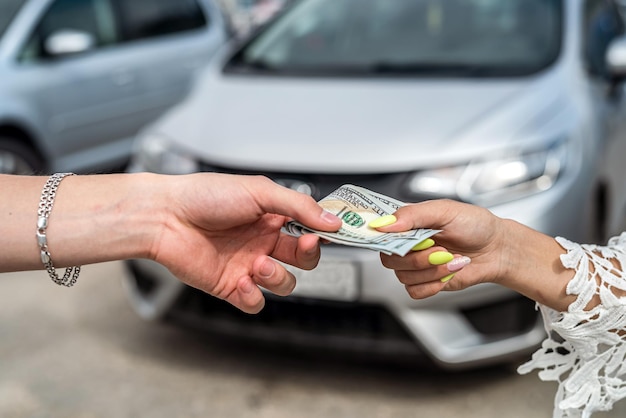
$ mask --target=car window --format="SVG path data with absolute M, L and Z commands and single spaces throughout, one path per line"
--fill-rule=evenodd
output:
M 82 32 L 91 36 L 94 42 L 93 49 L 113 44 L 119 41 L 118 31 L 115 22 L 110 0 L 56 0 L 50 6 L 38 23 L 27 44 L 20 55 L 20 61 L 25 62 L 51 58 L 45 46 L 45 42 L 51 35 L 67 30 Z
M 531 73 L 545 67 L 556 59 L 560 51 L 562 32 L 562 0 L 301 0 L 250 42 L 236 58 L 238 64 L 250 63 L 258 68 L 286 71 L 348 71 L 385 73 L 392 72 L 478 75 L 485 74 Z
M 124 40 L 134 40 L 148 38 L 196 29 L 206 26 L 207 21 L 201 7 L 196 0 L 116 0 L 117 8 L 123 34 Z
M 583 21 L 584 27 L 583 34 L 584 37 L 583 42 L 585 62 L 589 73 L 596 76 L 603 77 L 607 75 L 606 62 L 605 54 L 610 41 L 616 37 L 624 33 L 624 23 L 618 8 L 611 0 L 587 0 L 585 4 Z
M 30 62 L 51 58 L 45 47 L 46 40 L 52 35 L 61 31 L 73 30 L 89 34 L 94 40 L 93 48 L 100 48 L 117 44 L 201 28 L 208 24 L 207 18 L 197 0 L 55 0 L 44 14 L 19 57 L 21 62 Z
M 0 38 L 8 26 L 19 9 L 25 2 L 25 0 L 2 0 L 0 3 Z

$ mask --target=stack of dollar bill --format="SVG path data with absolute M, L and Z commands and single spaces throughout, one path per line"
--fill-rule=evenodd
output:
M 406 204 L 389 197 L 358 186 L 350 185 L 344 185 L 318 202 L 324 209 L 339 217 L 342 221 L 342 226 L 339 231 L 330 233 L 311 229 L 295 221 L 291 221 L 285 224 L 283 231 L 293 236 L 300 236 L 307 233 L 313 233 L 330 242 L 350 246 L 364 248 L 389 254 L 406 255 L 414 246 L 439 232 L 438 230 L 426 229 L 418 229 L 397 233 L 387 233 L 381 232 L 368 226 L 370 222 L 382 216 L 393 214 L 396 210 Z

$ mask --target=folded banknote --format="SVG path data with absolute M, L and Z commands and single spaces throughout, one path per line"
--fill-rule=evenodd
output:
M 288 234 L 295 236 L 300 236 L 307 233 L 313 233 L 330 242 L 338 244 L 368 249 L 389 254 L 406 255 L 416 245 L 439 232 L 439 230 L 427 229 L 417 229 L 396 233 L 384 233 L 368 226 L 370 222 L 382 216 L 393 214 L 396 210 L 405 205 L 403 202 L 358 186 L 346 184 L 342 186 L 318 202 L 325 210 L 339 217 L 342 221 L 342 226 L 337 232 L 327 232 L 314 230 L 303 225 L 296 221 L 291 221 L 285 224 L 283 231 Z

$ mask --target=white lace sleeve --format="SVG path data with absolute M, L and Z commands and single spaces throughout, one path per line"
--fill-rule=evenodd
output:
M 576 244 L 562 238 L 557 238 L 558 243 L 568 252 L 560 257 L 565 268 L 575 269 L 575 274 L 567 286 L 567 294 L 578 296 L 565 312 L 558 312 L 540 304 L 548 337 L 530 361 L 519 367 L 518 371 L 523 374 L 538 368 L 541 380 L 558 382 L 553 418 L 590 417 L 593 412 L 610 410 L 615 402 L 626 397 L 626 297 L 617 297 L 615 290 L 626 291 L 626 274 L 622 270 L 626 265 L 626 234 L 612 238 L 607 246 L 585 245 Z M 584 309 L 596 294 L 602 303 L 589 310 Z

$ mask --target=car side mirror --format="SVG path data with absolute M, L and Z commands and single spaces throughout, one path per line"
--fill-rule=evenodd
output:
M 622 82 L 626 77 L 626 36 L 621 36 L 611 41 L 606 52 L 606 63 L 609 76 L 614 82 Z
M 66 29 L 52 33 L 45 41 L 44 46 L 46 53 L 54 57 L 82 53 L 91 50 L 96 44 L 94 36 L 88 32 Z

